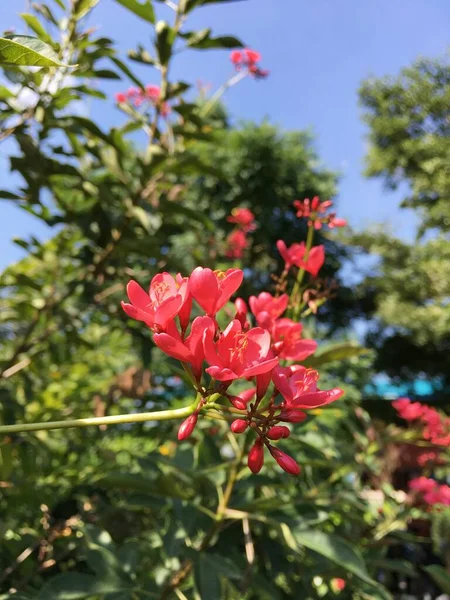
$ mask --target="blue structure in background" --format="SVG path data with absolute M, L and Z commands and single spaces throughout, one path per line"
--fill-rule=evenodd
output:
M 442 383 L 438 380 L 433 381 L 422 379 L 418 379 L 412 382 L 396 383 L 392 382 L 388 377 L 377 376 L 372 383 L 367 385 L 364 389 L 364 393 L 369 396 L 381 398 L 388 400 L 392 400 L 403 396 L 418 400 L 431 400 L 436 393 L 441 393 L 444 391 Z

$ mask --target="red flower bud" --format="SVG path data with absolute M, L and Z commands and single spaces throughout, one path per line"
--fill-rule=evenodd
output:
M 246 410 L 247 408 L 247 404 L 243 399 L 238 396 L 230 396 L 228 397 L 233 406 L 239 410 Z
M 301 469 L 294 459 L 282 451 L 277 448 L 270 446 L 269 450 L 272 455 L 281 468 L 286 472 L 293 475 L 298 475 Z
M 183 421 L 180 426 L 178 430 L 178 440 L 184 440 L 188 438 L 192 433 L 196 425 L 198 418 L 198 414 L 192 414 Z
M 285 409 L 281 411 L 279 416 L 280 420 L 293 423 L 298 423 L 304 421 L 307 417 L 306 413 L 300 410 L 296 409 Z
M 231 425 L 231 429 L 235 434 L 239 434 L 244 432 L 248 428 L 248 424 L 246 420 L 242 419 L 237 419 L 233 421 Z
M 251 448 L 248 455 L 248 466 L 253 473 L 256 474 L 260 471 L 263 465 L 264 461 L 264 451 L 261 439 L 257 439 L 255 443 Z
M 289 437 L 290 433 L 290 431 L 288 427 L 284 426 L 273 426 L 268 430 L 266 434 L 269 439 L 274 440 L 278 440 L 280 439 Z

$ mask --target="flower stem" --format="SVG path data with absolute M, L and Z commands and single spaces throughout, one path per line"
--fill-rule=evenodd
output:
M 185 418 L 195 412 L 202 397 L 198 395 L 194 402 L 190 405 L 182 408 L 151 412 L 127 414 L 102 417 L 85 418 L 70 420 L 32 423 L 23 424 L 5 425 L 0 426 L 0 434 L 7 434 L 46 430 L 74 428 L 93 426 L 133 423 L 149 421 L 158 421 Z
M 292 298 L 295 300 L 300 291 L 301 286 L 306 272 L 304 268 L 300 268 L 298 273 L 296 282 L 293 289 L 292 294 Z M 308 228 L 305 253 L 303 259 L 304 263 L 308 260 L 308 256 L 312 246 L 313 240 L 314 228 L 312 224 Z M 300 298 L 299 297 L 293 311 L 294 320 L 298 319 L 301 308 Z

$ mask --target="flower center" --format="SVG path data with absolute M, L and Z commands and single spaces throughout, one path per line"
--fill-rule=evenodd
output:
M 170 287 L 166 282 L 160 281 L 162 282 L 155 283 L 152 287 L 152 291 L 154 294 L 156 298 L 156 303 L 160 303 L 164 300 L 166 295 L 170 288 Z

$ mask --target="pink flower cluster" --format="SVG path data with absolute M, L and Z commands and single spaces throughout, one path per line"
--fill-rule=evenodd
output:
M 241 258 L 244 251 L 248 246 L 247 234 L 256 229 L 255 221 L 255 217 L 252 211 L 246 208 L 236 208 L 232 210 L 231 215 L 227 217 L 227 221 L 236 224 L 235 229 L 228 235 L 226 240 L 227 246 L 226 256 L 230 258 Z
M 325 224 L 330 228 L 345 226 L 348 222 L 344 219 L 336 217 L 336 213 L 330 213 L 326 214 L 328 209 L 333 205 L 333 202 L 328 200 L 321 202 L 318 196 L 316 196 L 311 200 L 307 198 L 301 201 L 299 200 L 294 201 L 294 205 L 297 211 L 296 216 L 300 218 L 308 218 L 308 225 L 312 226 L 313 225 L 315 229 L 321 229 L 322 225 Z
M 261 59 L 261 55 L 259 52 L 246 48 L 245 49 L 232 51 L 230 55 L 230 59 L 237 71 L 245 70 L 252 76 L 259 79 L 265 78 L 269 75 L 269 71 L 261 69 L 258 65 Z
M 264 448 L 268 449 L 282 469 L 291 474 L 297 474 L 301 471 L 296 461 L 270 442 L 290 436 L 290 429 L 281 423 L 298 423 L 306 418 L 305 410 L 320 407 L 337 400 L 344 392 L 338 388 L 325 391 L 317 389 L 318 372 L 298 364 L 280 366 L 280 360 L 301 361 L 316 350 L 316 342 L 301 338 L 301 324 L 282 317 L 289 301 L 286 295 L 276 298 L 265 292 L 250 299 L 250 306 L 256 322 L 255 328 L 249 323 L 247 306 L 242 299 L 236 300 L 236 315 L 222 331 L 215 317 L 239 288 L 243 280 L 243 271 L 231 268 L 225 272 L 197 267 L 189 277 L 173 276 L 168 273 L 159 273 L 152 279 L 148 293 L 134 281 L 130 281 L 127 287 L 129 302 L 121 305 L 128 316 L 143 322 L 152 330 L 155 344 L 169 356 L 182 362 L 189 373 L 201 400 L 196 411 L 181 424 L 178 434 L 179 439 L 186 439 L 193 431 L 203 407 L 207 407 L 213 395 L 218 393 L 242 413 L 231 424 L 232 432 L 241 433 L 251 427 L 257 438 L 248 455 L 248 466 L 255 473 L 259 472 L 264 463 Z M 236 394 L 230 387 L 238 380 L 251 381 L 253 386 Z M 194 302 L 205 313 L 190 320 Z
M 434 479 L 428 478 L 422 476 L 414 479 L 409 482 L 409 488 L 421 495 L 425 503 L 432 506 L 435 505 L 441 505 L 450 506 L 450 486 L 446 485 L 439 485 Z
M 170 112 L 170 106 L 165 102 L 160 105 L 160 101 L 161 91 L 159 86 L 152 84 L 147 84 L 144 89 L 140 88 L 132 87 L 125 92 L 119 92 L 115 94 L 115 99 L 118 104 L 124 104 L 128 103 L 132 104 L 136 107 L 147 106 L 149 105 L 154 107 L 158 106 L 161 116 L 167 116 Z
M 424 426 L 422 432 L 424 438 L 437 446 L 442 446 L 446 447 L 450 446 L 450 417 L 443 417 L 437 410 L 419 402 L 412 402 L 407 398 L 400 398 L 392 403 L 400 417 L 408 421 L 413 421 Z

